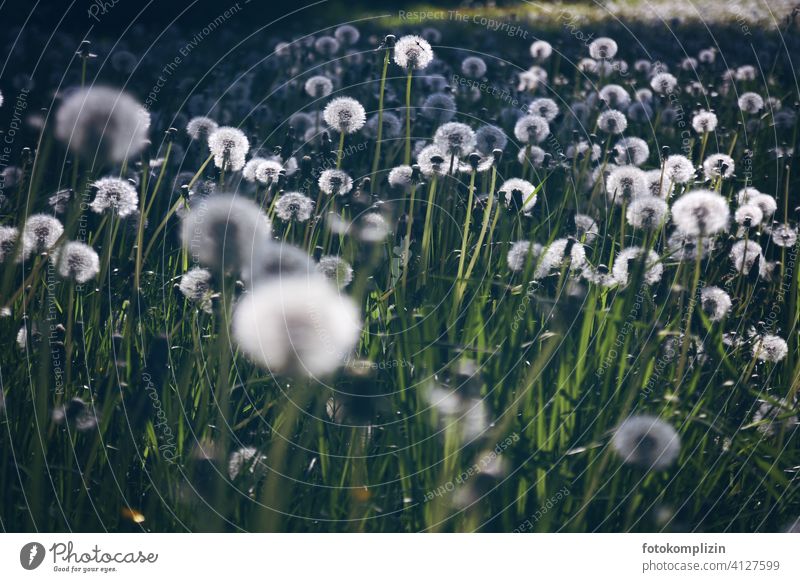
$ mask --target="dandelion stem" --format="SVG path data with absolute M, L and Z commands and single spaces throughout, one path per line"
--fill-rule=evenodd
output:
M 410 67 L 407 76 L 405 100 L 406 106 L 406 132 L 405 139 L 404 162 L 405 165 L 409 165 L 411 160 L 411 92 L 413 71 Z
M 370 192 L 373 192 L 375 187 L 375 176 L 377 172 L 380 161 L 383 127 L 383 113 L 384 99 L 386 79 L 391 50 L 388 46 L 385 51 L 379 93 L 378 117 L 377 126 L 377 130 L 375 150 L 371 172 Z

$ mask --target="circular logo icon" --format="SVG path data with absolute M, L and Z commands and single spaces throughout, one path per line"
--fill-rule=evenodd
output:
M 41 565 L 45 557 L 45 549 L 42 544 L 35 542 L 30 542 L 23 546 L 20 552 L 20 562 L 23 568 L 27 570 L 33 570 Z

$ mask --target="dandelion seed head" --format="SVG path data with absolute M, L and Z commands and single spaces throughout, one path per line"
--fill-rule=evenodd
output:
M 730 296 L 725 291 L 718 287 L 714 286 L 704 287 L 701 291 L 701 302 L 702 308 L 712 322 L 716 322 L 720 321 L 726 317 L 731 309 L 732 303 Z
M 189 120 L 186 126 L 186 131 L 192 140 L 207 141 L 210 135 L 220 127 L 215 120 L 205 116 L 196 116 Z
M 92 159 L 96 156 L 111 163 L 120 163 L 142 151 L 148 142 L 148 132 L 151 122 L 150 115 L 141 104 L 128 94 L 108 87 L 94 86 L 89 88 L 76 90 L 66 98 L 57 111 L 55 133 L 56 137 L 67 145 L 74 153 Z
M 694 115 L 692 121 L 692 128 L 699 134 L 705 134 L 713 132 L 716 128 L 718 124 L 718 120 L 716 114 L 712 112 L 703 110 Z
M 622 86 L 615 84 L 610 84 L 603 87 L 598 93 L 599 98 L 607 104 L 611 109 L 622 109 L 628 107 L 631 101 L 630 95 Z
M 600 130 L 608 134 L 617 135 L 623 133 L 627 127 L 627 120 L 624 114 L 619 111 L 612 109 L 610 109 L 603 112 L 599 115 L 597 123 Z
M 52 411 L 52 419 L 55 424 L 60 425 L 68 424 L 76 430 L 80 432 L 86 432 L 94 430 L 99 425 L 99 419 L 97 415 L 91 407 L 79 397 L 74 397 L 65 404 Z
M 618 49 L 618 45 L 613 39 L 606 37 L 601 37 L 594 40 L 589 46 L 589 53 L 592 59 L 612 59 L 617 53 Z
M 179 285 L 180 292 L 190 301 L 198 304 L 201 309 L 207 313 L 211 313 L 211 272 L 205 269 L 196 267 L 188 271 L 182 275 Z
M 440 126 L 435 132 L 433 140 L 435 145 L 448 156 L 463 157 L 473 152 L 476 146 L 476 140 L 475 133 L 468 125 L 458 122 L 449 122 Z
M 626 214 L 627 221 L 632 227 L 648 230 L 654 230 L 658 228 L 666 221 L 669 211 L 667 203 L 661 197 L 647 196 L 640 196 L 632 200 L 629 205 Z
M 649 156 L 650 151 L 646 141 L 640 138 L 634 137 L 625 137 L 616 143 L 614 147 L 616 163 L 620 165 L 631 164 L 631 165 L 640 166 L 646 162 Z
M 685 184 L 693 180 L 695 173 L 695 169 L 691 161 L 685 156 L 678 154 L 674 154 L 667 157 L 664 163 L 664 179 L 675 184 Z
M 317 265 L 317 269 L 325 278 L 339 289 L 343 289 L 349 285 L 353 279 L 353 270 L 351 265 L 340 257 L 331 255 L 321 257 Z
M 328 77 L 321 75 L 316 75 L 311 77 L 305 82 L 304 87 L 306 94 L 315 99 L 326 97 L 333 91 L 333 82 Z
M 725 198 L 715 192 L 707 190 L 695 190 L 685 194 L 676 200 L 671 209 L 672 220 L 678 230 L 692 236 L 706 236 L 715 234 L 727 228 L 730 214 L 728 204 Z
M 348 46 L 356 45 L 360 37 L 360 31 L 354 26 L 347 24 L 337 27 L 334 33 L 335 38 L 341 43 Z
M 628 106 L 626 112 L 627 118 L 636 123 L 648 123 L 654 116 L 653 110 L 650 104 L 645 101 L 637 101 Z
M 616 429 L 612 438 L 612 445 L 615 451 L 625 463 L 639 466 L 649 470 L 664 470 L 673 464 L 679 455 L 681 446 L 680 437 L 672 426 L 656 417 L 645 415 L 630 416 Z
M 254 179 L 258 182 L 265 185 L 271 185 L 277 183 L 281 170 L 285 170 L 282 164 L 274 160 L 266 159 L 259 163 L 255 168 L 253 174 Z
M 92 185 L 96 190 L 95 198 L 89 206 L 92 211 L 99 214 L 109 211 L 114 213 L 121 218 L 124 218 L 134 214 L 137 210 L 139 200 L 137 190 L 129 181 L 111 177 L 96 180 Z
M 654 92 L 661 94 L 667 94 L 675 92 L 678 88 L 678 83 L 676 78 L 669 73 L 663 72 L 655 75 L 651 80 L 650 85 Z
M 632 262 L 639 260 L 645 252 L 643 248 L 634 246 L 621 250 L 616 256 L 612 270 L 612 276 L 615 282 L 623 287 L 627 286 Z M 664 268 L 657 253 L 651 249 L 646 252 L 644 279 L 647 284 L 653 285 L 659 282 L 663 276 Z
M 699 247 L 701 258 L 709 257 L 715 245 L 713 238 L 709 237 L 700 237 L 684 233 L 678 230 L 672 233 L 668 239 L 667 246 L 670 256 L 682 261 L 692 261 L 696 259 Z
M 708 156 L 703 163 L 703 169 L 706 181 L 717 177 L 726 178 L 730 178 L 733 174 L 735 166 L 733 159 L 729 155 L 719 153 Z
M 482 58 L 475 56 L 469 56 L 462 61 L 461 70 L 466 77 L 474 79 L 478 79 L 484 76 L 487 70 L 487 66 L 485 62 Z
M 764 101 L 762 97 L 756 93 L 752 92 L 746 92 L 741 95 L 738 100 L 738 106 L 744 113 L 755 114 L 759 113 L 764 107 Z
M 383 111 L 382 122 L 383 129 L 382 136 L 385 138 L 393 138 L 399 136 L 402 132 L 402 122 L 398 116 L 393 113 L 388 111 Z M 378 115 L 376 114 L 368 119 L 362 131 L 369 137 L 377 139 L 378 121 Z
M 448 173 L 449 167 L 449 157 L 436 145 L 430 145 L 423 148 L 417 155 L 417 162 L 420 167 L 420 171 L 427 177 L 435 176 L 442 176 Z
M 645 172 L 633 166 L 619 166 L 612 168 L 605 181 L 608 199 L 618 205 L 628 202 L 638 197 L 648 195 L 647 182 Z
M 54 250 L 51 259 L 61 277 L 73 280 L 79 284 L 83 284 L 96 277 L 100 269 L 99 257 L 93 247 L 78 241 L 70 241 Z
M 543 248 L 539 243 L 532 243 L 529 241 L 523 240 L 512 243 L 507 255 L 507 264 L 510 270 L 516 272 L 523 271 L 527 263 L 530 259 L 532 265 L 536 265 L 536 259 L 541 255 Z
M 424 100 L 421 109 L 421 114 L 435 123 L 440 125 L 451 121 L 455 115 L 457 108 L 455 100 L 450 94 L 438 92 L 430 95 Z
M 388 175 L 388 182 L 392 187 L 404 190 L 408 190 L 412 187 L 413 170 L 411 166 L 405 165 L 400 165 L 391 169 Z
M 328 375 L 340 367 L 353 349 L 360 335 L 361 325 L 360 314 L 354 303 L 317 275 L 322 281 L 307 277 L 282 277 L 272 282 L 265 282 L 243 297 L 235 308 L 232 320 L 232 336 L 243 353 L 255 363 L 272 373 L 293 373 L 316 377 Z
M 760 207 L 755 204 L 746 204 L 741 206 L 734 212 L 734 221 L 741 226 L 750 227 L 754 227 L 760 224 L 763 219 L 763 213 L 760 208 Z
M 314 201 L 310 198 L 299 192 L 289 192 L 281 195 L 275 203 L 274 209 L 276 215 L 282 220 L 288 222 L 290 221 L 305 222 L 311 218 L 314 207 Z
M 775 363 L 779 362 L 787 356 L 788 352 L 788 345 L 786 341 L 779 336 L 772 334 L 765 334 L 757 338 L 753 345 L 753 356 L 760 361 Z
M 763 401 L 753 415 L 752 420 L 753 424 L 758 424 L 757 429 L 760 433 L 766 436 L 774 436 L 782 430 L 790 433 L 798 424 L 798 418 L 795 413 L 797 409 L 797 403 L 792 403 L 785 399 L 781 399 L 777 401 Z M 796 533 L 800 533 L 800 519 L 798 519 L 795 525 Z
M 574 217 L 574 221 L 576 232 L 576 238 L 585 242 L 590 243 L 597 239 L 599 235 L 599 229 L 596 221 L 592 217 L 585 214 L 576 214 Z
M 246 477 L 251 479 L 257 481 L 265 477 L 268 471 L 268 467 L 266 463 L 266 456 L 260 453 L 254 447 L 243 447 L 231 453 L 228 462 L 228 475 L 231 480 L 235 480 Z
M 731 248 L 729 255 L 734 264 L 736 270 L 744 274 L 748 274 L 756 261 L 761 258 L 762 252 L 761 246 L 757 242 L 750 240 L 738 240 Z
M 588 155 L 591 161 L 598 161 L 602 153 L 600 146 L 596 144 L 590 144 L 585 141 L 581 141 L 576 144 L 569 145 L 566 152 L 566 157 L 571 160 L 574 159 L 583 160 Z
M 423 70 L 430 64 L 434 56 L 430 43 L 422 37 L 414 35 L 407 35 L 397 39 L 394 49 L 394 62 L 399 66 L 405 69 L 410 69 Z
M 773 241 L 778 247 L 785 248 L 793 247 L 797 241 L 797 231 L 787 224 L 781 224 L 771 229 L 771 237 Z
M 514 129 L 514 135 L 522 144 L 537 144 L 542 142 L 550 133 L 550 129 L 547 120 L 540 116 L 536 115 L 526 115 L 519 118 L 516 123 Z
M 329 195 L 344 195 L 351 191 L 353 186 L 353 180 L 347 173 L 341 170 L 331 169 L 327 169 L 322 172 L 319 177 L 318 184 L 321 191 Z
M 374 212 L 370 212 L 361 216 L 358 222 L 358 236 L 362 241 L 374 243 L 383 241 L 390 232 L 390 228 L 385 218 L 380 213 Z
M 541 168 L 545 158 L 545 151 L 541 148 L 537 146 L 529 146 L 520 148 L 517 157 L 520 164 L 529 164 L 535 168 Z
M 4 262 L 11 257 L 16 247 L 19 236 L 19 231 L 16 227 L 6 226 L 0 226 L 0 263 Z
M 521 200 L 523 205 L 521 210 L 526 213 L 531 211 L 535 205 L 537 200 L 537 196 L 533 194 L 536 189 L 534 185 L 526 180 L 516 178 L 512 178 L 505 181 L 498 190 L 498 193 L 503 195 L 507 205 L 511 205 L 513 201 L 513 192 L 518 190 L 521 194 Z
M 337 53 L 340 48 L 340 42 L 333 36 L 324 35 L 315 40 L 314 45 L 316 52 L 325 57 L 329 57 Z
M 22 258 L 26 259 L 35 254 L 42 253 L 51 250 L 63 233 L 64 229 L 62 223 L 54 217 L 46 214 L 35 214 L 28 217 L 23 228 L 22 237 Z
M 645 172 L 645 177 L 647 185 L 647 191 L 649 195 L 664 199 L 668 199 L 674 192 L 674 188 L 671 188 L 671 184 L 669 179 L 660 169 L 656 169 Z
M 183 246 L 189 253 L 193 261 L 214 270 L 241 271 L 248 266 L 255 249 L 264 245 L 270 240 L 272 227 L 270 221 L 257 204 L 243 197 L 221 194 L 205 197 L 197 204 L 192 207 L 182 220 L 181 237 Z
M 237 128 L 224 126 L 225 127 L 219 127 L 210 134 L 208 140 L 208 144 L 210 151 L 214 157 L 214 162 L 216 167 L 221 168 L 227 163 L 226 169 L 233 171 L 241 170 L 245 164 L 246 155 L 250 148 L 249 140 L 241 130 Z
M 486 156 L 491 155 L 494 149 L 505 150 L 508 140 L 504 131 L 500 128 L 494 125 L 483 125 L 475 133 L 477 151 Z
M 533 58 L 542 61 L 547 59 L 551 56 L 553 51 L 552 46 L 549 42 L 541 40 L 537 40 L 531 44 L 530 49 L 530 53 Z
M 553 121 L 559 115 L 559 107 L 553 99 L 547 98 L 537 98 L 530 103 L 527 108 L 530 115 L 538 116 L 545 119 L 548 123 Z
M 555 270 L 559 270 L 564 266 L 568 264 L 569 270 L 579 272 L 587 266 L 586 255 L 584 246 L 579 242 L 565 238 L 555 240 L 542 252 L 534 273 L 534 279 L 540 279 L 549 275 Z
M 327 104 L 323 112 L 323 117 L 328 126 L 338 132 L 348 134 L 353 133 L 361 129 L 366 124 L 366 114 L 363 106 L 355 99 L 348 97 L 336 97 Z

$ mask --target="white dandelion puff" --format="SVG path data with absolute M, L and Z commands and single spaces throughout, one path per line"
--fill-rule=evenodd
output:
M 210 135 L 220 127 L 215 120 L 205 116 L 196 116 L 189 120 L 186 126 L 186 131 L 192 140 L 207 141 Z
M 315 99 L 326 97 L 333 91 L 333 82 L 328 77 L 321 75 L 316 75 L 311 77 L 305 82 L 304 87 L 306 94 Z
M 310 198 L 299 192 L 289 192 L 281 195 L 275 203 L 274 209 L 276 215 L 282 220 L 287 222 L 290 221 L 305 222 L 311 218 L 314 207 L 314 201 Z
M 482 58 L 475 56 L 469 56 L 462 61 L 461 70 L 466 77 L 474 79 L 478 79 L 484 76 L 487 70 L 487 66 L 485 62 Z
M 484 125 L 475 132 L 476 145 L 478 152 L 487 156 L 492 154 L 493 150 L 497 149 L 504 150 L 507 144 L 508 138 L 501 128 L 493 125 Z
M 240 170 L 244 167 L 246 156 L 250 148 L 249 141 L 244 132 L 237 128 L 231 127 L 219 127 L 209 135 L 208 142 L 209 150 L 213 154 L 215 166 L 222 169 L 225 164 L 225 169 L 236 171 Z
M 746 92 L 741 95 L 738 100 L 738 106 L 743 112 L 751 114 L 758 114 L 764 107 L 764 101 L 762 97 L 756 93 L 752 92 Z
M 233 312 L 232 323 L 232 335 L 242 352 L 255 363 L 273 373 L 297 373 L 315 377 L 328 375 L 342 365 L 354 348 L 360 336 L 361 320 L 359 312 L 352 300 L 342 295 L 330 284 L 303 277 L 283 277 L 272 282 L 265 282 L 241 299 Z
M 323 112 L 323 117 L 327 125 L 334 130 L 340 133 L 351 134 L 361 129 L 366 124 L 366 114 L 363 106 L 355 99 L 348 97 L 337 97 L 330 101 L 326 106 Z
M 266 456 L 259 453 L 254 447 L 243 447 L 231 453 L 228 462 L 228 475 L 231 480 L 247 477 L 253 480 L 257 481 L 265 477 L 268 471 L 268 467 L 266 463 Z
M 553 51 L 552 46 L 549 42 L 541 40 L 537 40 L 531 44 L 530 49 L 530 53 L 533 58 L 538 60 L 543 61 L 547 59 L 551 56 Z
M 613 201 L 616 205 L 621 205 L 634 199 L 641 196 L 647 195 L 647 184 L 645 172 L 633 166 L 619 166 L 612 169 L 605 180 L 606 190 L 609 201 Z
M 548 123 L 553 121 L 559 115 L 559 107 L 553 99 L 547 98 L 537 98 L 528 105 L 528 110 L 529 114 L 538 116 L 544 118 Z
M 717 177 L 726 178 L 730 178 L 733 174 L 735 165 L 733 160 L 729 155 L 718 153 L 708 156 L 703 163 L 703 169 L 706 181 Z
M 797 241 L 797 231 L 793 228 L 786 224 L 782 224 L 772 228 L 770 233 L 773 241 L 778 247 L 785 248 L 793 247 Z
M 537 197 L 534 193 L 536 188 L 533 184 L 525 180 L 517 178 L 512 178 L 505 181 L 497 191 L 504 196 L 507 205 L 511 205 L 513 201 L 513 196 L 515 191 L 520 192 L 522 206 L 521 210 L 527 213 L 532 210 L 536 203 Z
M 678 154 L 674 154 L 667 157 L 663 164 L 664 172 L 664 179 L 675 184 L 685 184 L 693 180 L 695 173 L 695 168 L 691 161 L 685 156 Z
M 353 186 L 353 180 L 347 173 L 341 170 L 331 169 L 327 169 L 322 172 L 319 177 L 318 184 L 321 191 L 329 195 L 344 195 L 351 191 Z
M 449 170 L 449 162 L 446 158 L 444 153 L 437 145 L 429 145 L 422 149 L 417 155 L 417 162 L 420 167 L 420 171 L 427 177 L 435 176 L 442 176 L 447 174 Z
M 51 250 L 55 245 L 64 232 L 64 228 L 61 222 L 52 216 L 44 214 L 35 214 L 28 217 L 22 231 L 22 258 L 27 259 L 32 255 L 45 252 Z
M 622 86 L 615 84 L 610 84 L 603 87 L 598 93 L 598 97 L 608 105 L 611 109 L 622 109 L 628 107 L 631 101 L 631 98 L 629 94 Z
M 615 451 L 625 463 L 636 465 L 649 470 L 664 470 L 674 463 L 680 452 L 681 444 L 679 435 L 672 426 L 656 417 L 644 415 L 630 416 L 616 429 L 612 438 L 612 445 Z
M 599 228 L 596 221 L 592 217 L 585 214 L 575 214 L 574 221 L 576 232 L 576 237 L 580 240 L 589 243 L 593 242 L 599 235 Z
M 601 113 L 597 121 L 598 128 L 604 132 L 613 135 L 617 135 L 623 133 L 627 127 L 627 120 L 624 114 L 619 111 L 613 109 L 609 109 Z
M 616 54 L 618 49 L 618 45 L 613 39 L 606 37 L 601 37 L 594 40 L 589 46 L 589 54 L 594 59 L 612 59 Z
M 510 270 L 517 272 L 522 271 L 525 267 L 529 259 L 532 265 L 536 265 L 536 259 L 541 255 L 543 248 L 539 243 L 533 243 L 524 240 L 513 243 L 507 254 L 507 264 Z
M 94 199 L 89 206 L 92 211 L 99 214 L 107 211 L 111 211 L 121 218 L 123 218 L 133 215 L 137 210 L 139 200 L 137 190 L 129 181 L 111 177 L 96 180 L 92 185 L 97 191 Z
M 281 163 L 275 160 L 267 159 L 260 162 L 254 169 L 253 176 L 256 181 L 267 186 L 277 183 L 281 171 L 285 169 Z
M 666 220 L 669 213 L 669 209 L 667 204 L 662 198 L 651 196 L 640 196 L 632 200 L 629 205 L 626 214 L 627 221 L 632 227 L 648 230 L 654 230 L 660 227 Z
M 615 282 L 624 287 L 628 285 L 631 262 L 635 262 L 646 253 L 646 258 L 644 264 L 644 279 L 647 284 L 653 285 L 659 282 L 663 275 L 664 268 L 657 253 L 653 250 L 649 250 L 645 253 L 644 249 L 640 247 L 627 247 L 619 252 L 615 258 L 612 270 L 612 276 Z
M 748 274 L 756 261 L 760 259 L 762 255 L 762 251 L 761 247 L 757 242 L 750 240 L 738 240 L 731 248 L 730 253 L 730 257 L 734 264 L 736 270 L 744 274 Z
M 98 275 L 100 268 L 99 258 L 95 250 L 90 246 L 84 243 L 77 241 L 71 241 L 66 243 L 54 251 L 51 258 L 59 275 L 64 278 L 71 279 L 80 284 L 86 283 Z
M 433 139 L 434 143 L 441 151 L 450 156 L 462 157 L 472 153 L 476 146 L 476 140 L 475 133 L 468 125 L 457 122 L 449 122 L 437 128 Z
M 399 66 L 405 69 L 410 69 L 423 70 L 430 64 L 434 56 L 430 43 L 422 37 L 415 35 L 408 35 L 402 37 L 396 41 L 393 54 L 394 62 Z
M 318 270 L 325 278 L 339 289 L 343 289 L 349 285 L 353 279 L 353 268 L 348 262 L 337 256 L 324 256 L 319 259 L 317 266 Z
M 716 128 L 718 124 L 718 120 L 716 114 L 712 112 L 703 110 L 694 115 L 692 121 L 692 128 L 699 134 L 705 134 L 713 132 Z
M 728 204 L 725 198 L 715 192 L 704 190 L 695 190 L 681 196 L 673 205 L 671 210 L 673 222 L 678 230 L 685 234 L 693 236 L 706 236 L 715 234 L 727 228 L 730 214 Z
M 549 125 L 546 119 L 537 115 L 525 115 L 516 122 L 514 129 L 514 135 L 522 144 L 537 144 L 543 141 L 549 135 L 550 131 Z
M 654 92 L 661 94 L 667 94 L 675 92 L 678 87 L 677 79 L 669 73 L 664 72 L 655 75 L 651 80 L 650 85 Z
M 91 158 L 96 156 L 113 163 L 119 163 L 138 154 L 148 144 L 148 132 L 150 125 L 150 115 L 139 102 L 126 93 L 108 87 L 94 86 L 89 88 L 77 90 L 69 95 L 60 106 L 56 114 L 55 136 L 76 153 Z
M 741 206 L 734 212 L 734 221 L 741 226 L 748 227 L 754 227 L 758 225 L 762 222 L 764 216 L 759 206 L 755 204 L 746 204 Z
M 617 142 L 614 147 L 616 163 L 620 165 L 631 164 L 631 165 L 640 166 L 646 162 L 650 153 L 649 148 L 646 141 L 640 138 L 634 137 L 626 137 Z
M 786 341 L 782 338 L 773 334 L 765 334 L 757 338 L 753 345 L 753 357 L 761 361 L 775 363 L 779 362 L 787 356 L 788 352 L 788 346 Z
M 4 262 L 11 257 L 17 245 L 19 237 L 19 232 L 18 228 L 9 226 L 0 226 L 0 263 Z
M 212 293 L 211 286 L 211 272 L 202 268 L 193 268 L 181 276 L 180 282 L 178 287 L 181 293 L 190 301 L 197 304 L 199 308 L 208 313 L 211 313 L 211 297 Z
M 407 165 L 400 165 L 391 169 L 388 175 L 388 183 L 393 187 L 402 190 L 410 190 L 412 185 L 413 171 L 412 167 Z
M 569 270 L 579 272 L 588 265 L 587 264 L 584 246 L 580 242 L 565 238 L 553 240 L 542 253 L 533 276 L 536 280 L 547 276 L 555 270 L 560 269 L 568 262 Z
M 710 321 L 717 322 L 725 318 L 731 309 L 732 303 L 730 296 L 725 291 L 718 287 L 714 286 L 704 287 L 701 291 L 701 305 L 703 310 L 707 315 Z

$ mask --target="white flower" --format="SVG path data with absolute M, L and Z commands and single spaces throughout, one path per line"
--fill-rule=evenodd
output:
M 743 93 L 738 100 L 739 107 L 744 113 L 756 114 L 764 108 L 764 101 L 762 97 L 756 93 L 752 92 Z
M 258 205 L 247 199 L 237 196 L 215 195 L 204 198 L 194 206 L 183 219 L 181 234 L 183 247 L 190 253 L 193 261 L 214 269 L 232 269 L 241 271 L 248 266 L 255 250 L 267 244 L 271 236 L 271 223 Z
M 664 163 L 664 177 L 665 181 L 670 181 L 674 184 L 685 184 L 693 180 L 695 173 L 695 169 L 691 161 L 685 156 L 678 154 L 674 154 L 667 157 Z
M 530 49 L 531 56 L 536 59 L 541 61 L 545 60 L 551 56 L 553 48 L 549 42 L 541 40 L 537 40 L 531 44 Z
M 274 209 L 276 214 L 281 220 L 286 221 L 296 220 L 298 222 L 305 222 L 311 217 L 314 206 L 314 201 L 310 198 L 299 192 L 290 192 L 282 194 L 275 203 Z
M 413 35 L 408 35 L 402 37 L 396 41 L 394 49 L 394 62 L 401 67 L 405 69 L 415 69 L 420 70 L 424 69 L 431 63 L 434 55 L 430 43 L 426 40 L 419 36 Z
M 716 322 L 721 321 L 727 315 L 730 310 L 732 303 L 730 296 L 723 290 L 715 286 L 705 287 L 701 290 L 701 303 L 703 311 L 706 313 L 711 321 Z
M 534 193 L 536 187 L 531 183 L 525 180 L 516 178 L 512 178 L 505 181 L 498 190 L 498 193 L 504 195 L 506 204 L 510 206 L 513 201 L 513 191 L 519 191 L 521 195 L 522 211 L 527 213 L 531 211 L 535 205 L 537 197 Z
M 693 236 L 706 236 L 714 234 L 727 228 L 730 213 L 727 201 L 719 194 L 706 190 L 695 190 L 680 197 L 672 206 L 672 221 L 680 232 Z
M 630 262 L 639 260 L 645 251 L 640 247 L 628 247 L 617 253 L 612 270 L 612 277 L 619 285 L 625 287 L 629 281 Z M 652 285 L 660 281 L 663 275 L 664 268 L 657 253 L 652 250 L 649 250 L 646 257 L 644 278 L 645 282 Z
M 315 277 L 284 277 L 262 284 L 241 299 L 233 312 L 232 335 L 242 352 L 257 364 L 272 373 L 296 373 L 315 377 L 327 375 L 335 371 L 351 353 L 360 336 L 361 323 L 359 312 L 352 300 L 339 294 L 329 283 Z
M 29 258 L 31 255 L 41 253 L 49 250 L 53 248 L 63 233 L 64 229 L 60 221 L 52 216 L 44 214 L 34 214 L 27 218 L 22 234 L 22 256 L 18 260 Z
M 669 210 L 667 203 L 663 199 L 652 196 L 640 196 L 631 201 L 626 213 L 627 221 L 632 227 L 650 230 L 658 229 L 664 222 L 668 216 Z
M 717 153 L 709 156 L 703 163 L 703 168 L 706 181 L 716 177 L 728 178 L 732 176 L 734 171 L 734 161 L 729 155 Z
M 521 271 L 525 268 L 530 256 L 531 265 L 535 265 L 537 259 L 540 255 L 543 249 L 542 245 L 523 240 L 513 243 L 507 254 L 507 263 L 510 270 L 517 272 Z
M 253 172 L 253 178 L 260 183 L 266 185 L 276 184 L 279 178 L 279 174 L 284 168 L 281 163 L 273 159 L 266 159 L 256 165 Z
M 16 247 L 19 236 L 19 231 L 16 227 L 4 226 L 0 226 L 0 263 L 2 263 L 8 258 L 10 258 Z
M 738 240 L 732 247 L 730 253 L 731 258 L 737 271 L 748 274 L 755 262 L 761 258 L 762 248 L 757 242 L 750 240 Z M 761 260 L 760 265 L 764 262 Z
M 571 271 L 581 271 L 587 264 L 585 250 L 582 244 L 576 241 L 564 238 L 553 241 L 542 253 L 534 274 L 534 279 L 539 279 L 547 276 L 554 270 L 559 269 L 567 263 Z
M 553 121 L 558 116 L 559 110 L 558 106 L 554 100 L 549 98 L 537 98 L 528 105 L 528 112 L 532 115 L 537 115 L 543 118 L 548 122 Z
M 230 456 L 228 463 L 228 474 L 231 480 L 235 480 L 246 476 L 256 481 L 260 480 L 267 474 L 268 468 L 266 464 L 266 456 L 259 453 L 254 447 L 244 447 L 233 452 Z
M 617 164 L 623 165 L 628 164 L 640 166 L 646 162 L 649 156 L 649 148 L 646 141 L 640 138 L 634 137 L 626 137 L 617 142 L 614 147 L 616 155 L 615 160 Z
M 753 345 L 753 356 L 758 360 L 767 362 L 776 363 L 784 359 L 788 353 L 788 346 L 786 341 L 782 338 L 776 335 L 770 334 L 765 334 L 757 339 Z
M 628 417 L 616 430 L 612 438 L 612 445 L 615 451 L 622 459 L 626 463 L 637 465 L 649 470 L 659 470 L 668 468 L 677 458 L 681 449 L 680 437 L 672 426 L 656 417 L 644 415 Z
M 106 161 L 119 163 L 138 154 L 148 144 L 148 132 L 150 125 L 150 115 L 136 100 L 126 93 L 108 87 L 94 86 L 89 88 L 77 90 L 69 95 L 60 106 L 56 115 L 55 135 L 74 152 L 91 159 L 97 156 Z
M 583 214 L 576 214 L 574 217 L 574 221 L 576 232 L 576 237 L 580 240 L 587 243 L 593 242 L 599 235 L 599 229 L 595 220 L 590 216 Z
M 651 80 L 651 88 L 656 92 L 660 94 L 665 94 L 674 92 L 678 86 L 677 79 L 671 74 L 665 72 L 655 75 Z
M 318 98 L 327 97 L 333 91 L 333 83 L 329 78 L 321 75 L 316 75 L 311 77 L 305 82 L 304 89 L 309 96 L 313 98 Z
M 610 134 L 615 135 L 623 133 L 627 127 L 627 120 L 624 114 L 619 111 L 613 109 L 609 109 L 601 113 L 597 122 L 599 129 Z
M 401 165 L 391 169 L 388 175 L 388 183 L 393 187 L 404 190 L 410 189 L 412 185 L 413 170 L 411 166 L 405 165 Z
M 793 228 L 786 224 L 782 224 L 771 228 L 771 236 L 774 243 L 779 247 L 785 248 L 792 247 L 796 244 L 798 236 L 797 235 L 797 231 Z
M 476 146 L 475 132 L 467 125 L 459 122 L 448 122 L 437 129 L 433 139 L 434 143 L 439 149 L 447 155 L 453 155 L 457 157 L 465 156 L 473 152 Z
M 550 133 L 549 125 L 546 119 L 537 115 L 525 115 L 516 122 L 514 129 L 514 135 L 521 143 L 528 144 L 534 144 L 542 142 Z
M 208 144 L 210 150 L 214 157 L 214 162 L 216 167 L 221 168 L 227 163 L 226 169 L 234 171 L 240 170 L 244 167 L 246 156 L 250 148 L 249 140 L 244 133 L 240 129 L 232 127 L 219 127 L 209 135 Z
M 611 109 L 621 109 L 625 108 L 630 104 L 631 100 L 630 96 L 626 90 L 621 86 L 616 84 L 610 84 L 603 87 L 598 93 L 599 98 L 607 104 Z
M 760 207 L 755 204 L 746 204 L 739 207 L 734 214 L 734 219 L 737 224 L 747 227 L 754 227 L 760 224 L 763 219 L 763 213 L 760 208 Z
M 713 132 L 716 129 L 718 122 L 717 116 L 712 112 L 703 110 L 699 112 L 693 117 L 692 124 L 694 130 L 699 134 L 704 134 Z
M 353 270 L 351 265 L 340 257 L 331 255 L 332 256 L 324 256 L 320 258 L 317 266 L 318 271 L 329 281 L 339 289 L 343 289 L 349 285 L 353 279 Z
M 469 56 L 462 61 L 461 70 L 466 77 L 474 79 L 478 79 L 484 76 L 487 70 L 487 66 L 485 62 L 482 58 L 475 56 Z
M 191 139 L 196 140 L 207 140 L 210 135 L 219 127 L 216 121 L 204 116 L 196 116 L 187 123 L 186 130 Z
M 58 274 L 62 277 L 72 279 L 78 283 L 83 284 L 94 278 L 98 274 L 100 269 L 99 258 L 94 249 L 90 246 L 81 242 L 75 241 L 70 241 L 54 251 L 51 258 L 57 269 Z
M 477 150 L 482 154 L 488 156 L 492 154 L 494 149 L 504 150 L 507 144 L 508 139 L 503 130 L 496 126 L 492 125 L 484 125 L 475 132 L 476 144 Z
M 211 313 L 211 289 L 210 285 L 211 279 L 211 272 L 202 268 L 194 268 L 182 275 L 179 285 L 179 290 L 188 300 L 198 304 L 201 309 L 207 313 Z
M 645 173 L 638 168 L 631 166 L 621 166 L 619 167 L 614 167 L 609 173 L 605 182 L 608 199 L 618 205 L 628 202 L 636 198 L 647 194 L 647 182 Z
M 601 37 L 594 40 L 589 46 L 589 50 L 590 56 L 594 59 L 611 59 L 616 55 L 618 48 L 617 44 L 613 39 L 606 37 Z
M 442 176 L 448 173 L 449 169 L 449 159 L 446 159 L 443 151 L 437 145 L 429 145 L 422 149 L 417 155 L 417 162 L 420 167 L 420 171 L 427 177 L 435 176 Z
M 329 102 L 326 106 L 323 112 L 323 117 L 328 126 L 338 132 L 348 134 L 353 133 L 361 129 L 366 124 L 366 113 L 363 106 L 357 101 L 349 97 L 337 97 Z
M 318 182 L 321 191 L 329 195 L 344 195 L 351 191 L 353 186 L 353 180 L 347 173 L 341 170 L 332 169 L 328 169 L 323 171 L 320 175 Z
M 92 211 L 100 214 L 108 210 L 117 214 L 120 218 L 124 218 L 133 215 L 137 210 L 139 200 L 136 188 L 128 181 L 117 178 L 107 177 L 98 180 L 91 185 L 97 190 L 95 198 L 89 206 Z

